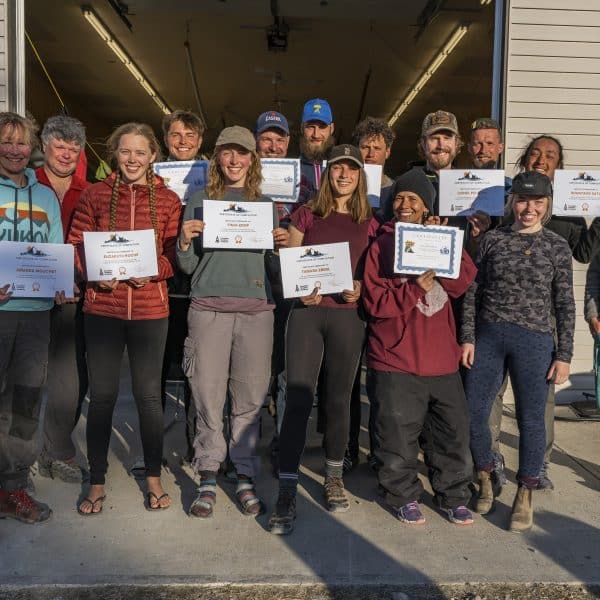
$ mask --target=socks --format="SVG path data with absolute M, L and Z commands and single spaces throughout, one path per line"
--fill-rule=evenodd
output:
M 343 460 L 335 461 L 330 459 L 326 459 L 325 468 L 325 475 L 326 479 L 331 478 L 343 478 Z
M 279 472 L 279 491 L 285 491 L 295 496 L 297 493 L 298 477 L 298 473 L 289 473 Z

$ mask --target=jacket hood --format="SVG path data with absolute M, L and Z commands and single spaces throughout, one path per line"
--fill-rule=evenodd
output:
M 17 186 L 13 180 L 7 177 L 0 177 L 0 185 L 2 186 L 9 187 L 14 189 L 21 190 L 31 188 L 36 185 L 38 181 L 34 170 L 30 168 L 26 168 L 24 172 L 27 181 L 26 185 L 22 188 L 17 187 Z

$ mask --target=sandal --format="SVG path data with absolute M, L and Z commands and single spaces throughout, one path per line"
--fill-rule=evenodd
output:
M 238 488 L 236 492 L 236 497 L 240 505 L 241 512 L 245 515 L 255 517 L 264 514 L 266 511 L 266 506 L 256 494 L 254 485 L 248 481 L 248 483 L 238 484 Z
M 188 514 L 191 516 L 203 519 L 207 519 L 213 517 L 214 508 L 216 501 L 216 493 L 213 486 L 208 486 L 204 490 L 201 485 L 198 489 L 198 493 L 191 505 Z
M 93 501 L 88 497 L 84 497 L 80 503 L 77 508 L 78 513 L 82 516 L 86 517 L 91 516 L 95 516 L 101 514 L 103 509 L 103 504 L 101 504 L 99 510 L 94 510 L 97 503 L 102 503 L 106 499 L 106 495 L 102 496 Z M 82 511 L 81 508 L 84 502 L 88 502 L 91 506 L 91 512 L 86 512 Z
M 160 505 L 160 501 L 164 498 L 169 498 L 169 493 L 164 493 L 160 496 L 158 496 L 153 492 L 150 491 L 146 493 L 147 505 L 146 503 L 145 507 L 147 511 L 157 511 L 169 509 L 171 505 L 163 506 Z M 153 497 L 155 502 L 155 506 L 153 506 L 151 501 Z

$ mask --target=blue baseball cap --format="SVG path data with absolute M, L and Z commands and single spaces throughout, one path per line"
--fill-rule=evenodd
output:
M 316 98 L 310 100 L 305 103 L 302 115 L 302 123 L 315 120 L 322 122 L 327 125 L 330 125 L 333 121 L 332 111 L 328 102 L 323 99 Z
M 256 125 L 256 134 L 259 134 L 268 129 L 275 128 L 282 130 L 287 135 L 289 135 L 289 126 L 286 117 L 281 113 L 274 111 L 263 112 L 258 118 Z

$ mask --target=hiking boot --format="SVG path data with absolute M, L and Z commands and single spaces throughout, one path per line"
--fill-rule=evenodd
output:
M 548 476 L 549 464 L 550 463 L 544 462 L 539 474 L 539 480 L 536 489 L 540 491 L 549 491 L 554 490 L 554 485 Z
M 279 535 L 286 535 L 292 532 L 294 528 L 294 524 L 296 517 L 296 495 L 286 490 L 280 490 L 274 510 L 269 520 L 267 527 L 272 534 Z
M 48 477 L 54 479 L 59 479 L 67 483 L 72 483 L 81 484 L 83 480 L 83 473 L 82 469 L 74 460 L 70 461 L 65 461 L 52 458 L 42 451 L 37 461 L 39 474 L 44 477 Z
M 531 529 L 533 522 L 533 506 L 532 502 L 533 490 L 524 486 L 519 486 L 512 508 L 510 524 L 509 528 L 511 532 L 521 533 Z
M 349 502 L 346 496 L 342 478 L 336 477 L 326 477 L 324 485 L 327 510 L 331 512 L 344 512 L 348 511 L 350 507 Z
M 466 506 L 462 505 L 457 507 L 451 508 L 445 508 L 444 510 L 446 513 L 450 522 L 459 525 L 469 525 L 474 522 L 472 514 Z
M 492 483 L 494 487 L 494 496 L 496 497 L 500 495 L 502 491 L 503 486 L 507 483 L 507 478 L 505 472 L 505 461 L 504 456 L 498 452 L 493 454 L 493 472 L 494 476 L 492 479 Z
M 426 520 L 420 509 L 419 505 L 417 501 L 414 501 L 400 507 L 390 507 L 397 519 L 404 523 L 411 525 L 419 525 L 424 524 Z
M 479 491 L 475 507 L 475 511 L 480 514 L 484 515 L 488 513 L 493 509 L 494 499 L 494 494 L 492 482 L 492 474 L 486 471 L 480 471 L 477 473 L 478 479 Z
M 25 523 L 30 524 L 41 523 L 46 521 L 51 517 L 52 513 L 51 509 L 45 504 L 37 501 L 33 498 L 22 488 L 12 491 L 0 490 L 0 518 L 13 518 Z

